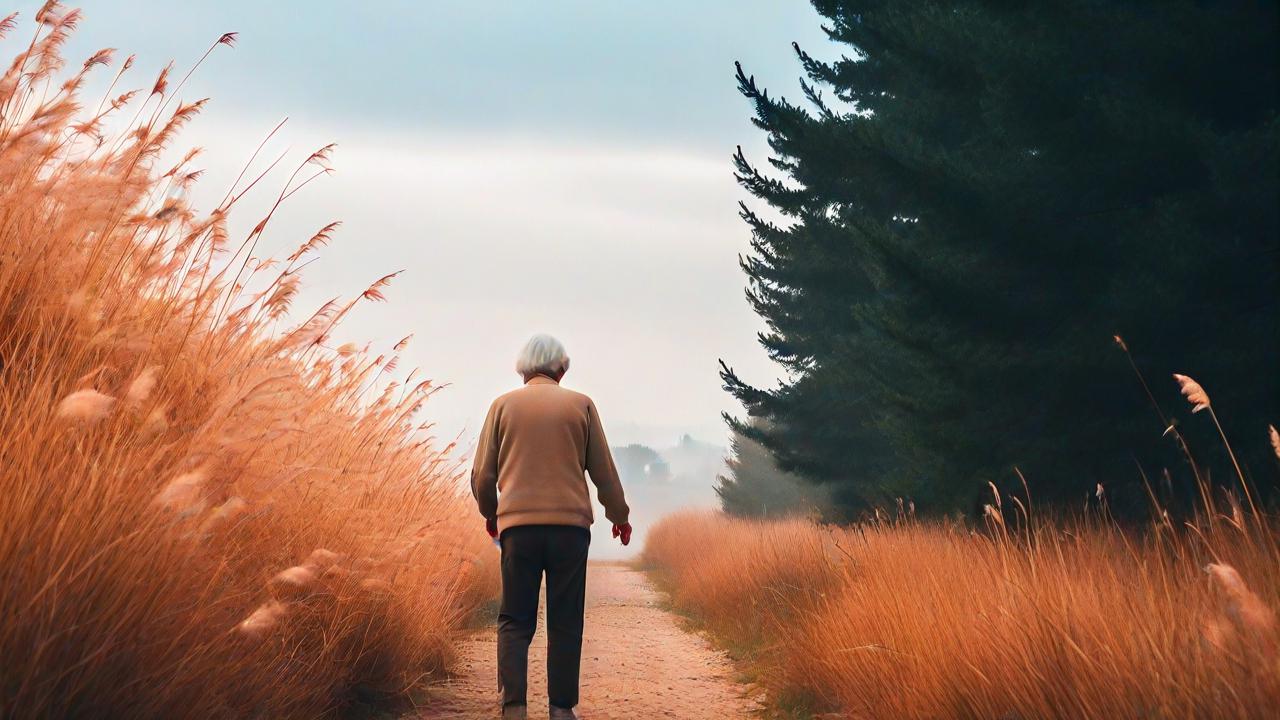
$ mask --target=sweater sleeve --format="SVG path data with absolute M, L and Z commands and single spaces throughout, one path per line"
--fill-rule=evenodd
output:
M 488 520 L 497 518 L 498 508 L 498 496 L 497 491 L 499 443 L 497 423 L 497 403 L 490 407 L 484 423 L 478 441 L 471 474 L 471 486 L 480 514 Z
M 586 469 L 597 489 L 597 497 L 605 509 L 606 518 L 611 522 L 619 525 L 626 524 L 629 519 L 629 512 L 621 482 L 612 457 L 596 407 L 592 401 L 588 401 L 588 434 L 586 452 Z

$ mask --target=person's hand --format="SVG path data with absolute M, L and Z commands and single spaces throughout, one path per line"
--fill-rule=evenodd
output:
M 630 523 L 625 523 L 621 525 L 615 524 L 612 527 L 612 537 L 619 538 L 623 546 L 629 545 L 632 533 L 632 527 Z
M 496 539 L 498 536 L 498 527 L 496 518 L 486 519 L 486 533 L 492 538 Z

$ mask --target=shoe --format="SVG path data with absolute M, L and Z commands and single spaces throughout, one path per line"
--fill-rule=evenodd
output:
M 579 717 L 573 709 L 562 708 L 552 705 L 549 708 L 549 720 L 579 720 Z
M 524 704 L 518 704 L 514 703 L 503 706 L 502 715 L 502 720 L 527 720 L 527 706 Z

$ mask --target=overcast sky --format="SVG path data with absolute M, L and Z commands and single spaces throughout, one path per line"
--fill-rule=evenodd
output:
M 822 58 L 833 54 L 812 8 L 801 0 L 454 2 L 84 1 L 85 20 L 68 50 L 75 62 L 102 46 L 139 55 L 129 87 L 149 87 L 156 71 L 172 58 L 181 74 L 222 32 L 240 32 L 236 48 L 220 47 L 181 93 L 183 99 L 214 98 L 180 145 L 206 147 L 204 191 L 219 197 L 252 150 L 283 116 L 290 120 L 270 150 L 292 149 L 294 163 L 325 142 L 338 142 L 333 174 L 294 197 L 266 234 L 264 253 L 283 255 L 331 219 L 345 222 L 335 241 L 310 268 L 294 315 L 304 315 L 334 295 L 353 295 L 387 272 L 406 270 L 388 292 L 389 304 L 365 306 L 336 340 L 371 340 L 382 351 L 410 332 L 417 335 L 400 364 L 452 385 L 424 409 L 445 436 L 474 434 L 492 397 L 518 384 L 511 362 L 521 342 L 536 331 L 556 334 L 567 344 L 574 364 L 565 384 L 595 396 L 613 443 L 673 444 L 682 432 L 725 445 L 721 411 L 741 410 L 720 388 L 716 359 L 723 358 L 750 380 L 770 383 L 777 374 L 754 339 L 761 325 L 745 302 L 737 258 L 750 240 L 735 203 L 746 196 L 734 183 L 729 157 L 738 143 L 760 162 L 767 147 L 732 79 L 735 59 L 775 94 L 798 96 L 799 67 L 789 46 L 793 39 Z M 268 193 L 238 211 L 237 227 L 252 228 Z M 28 23 L 39 3 L 20 6 Z

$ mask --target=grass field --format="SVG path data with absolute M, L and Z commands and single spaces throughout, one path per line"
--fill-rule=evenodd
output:
M 331 346 L 330 332 L 356 303 L 380 300 L 390 278 L 377 279 L 361 293 L 296 317 L 289 312 L 304 264 L 334 233 L 331 224 L 272 261 L 261 242 L 270 213 L 245 237 L 231 237 L 227 223 L 245 192 L 275 183 L 276 205 L 327 169 L 328 148 L 300 160 L 295 170 L 259 177 L 267 162 L 254 162 L 218 206 L 199 211 L 188 204 L 189 189 L 200 176 L 198 153 L 174 150 L 181 129 L 204 104 L 175 102 L 186 79 L 174 73 L 141 82 L 107 49 L 64 73 L 61 48 L 79 15 L 50 3 L 37 16 L 39 30 L 0 78 L 0 565 L 0 717 L 313 717 L 338 713 L 361 697 L 402 695 L 449 662 L 455 630 L 497 590 L 491 551 L 458 493 L 458 464 L 449 447 L 429 439 L 415 414 L 434 389 L 429 381 L 392 382 L 399 344 L 380 355 L 352 345 Z M 89 73 L 121 73 L 106 98 L 83 98 L 82 87 Z M 227 34 L 209 49 L 234 44 Z
M 1188 528 L 1160 524 L 1143 532 L 1125 531 L 1106 521 L 1084 519 L 1066 526 L 1045 525 L 1014 531 L 993 520 L 984 529 L 904 518 L 850 528 L 825 527 L 807 520 L 745 521 L 707 512 L 666 517 L 651 533 L 643 557 L 676 604 L 742 660 L 780 708 L 841 712 L 857 718 L 1267 718 L 1280 698 L 1280 660 L 1274 609 L 1280 601 L 1280 543 L 1273 524 L 1224 515 Z

